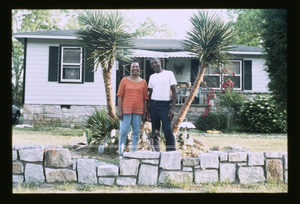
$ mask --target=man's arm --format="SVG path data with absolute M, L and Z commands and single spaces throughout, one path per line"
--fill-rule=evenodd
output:
M 150 102 L 152 94 L 153 89 L 152 88 L 148 88 L 149 98 L 149 102 L 147 104 L 147 119 L 146 117 L 147 121 L 151 121 L 150 116 Z
M 168 116 L 170 117 L 170 120 L 172 120 L 174 116 L 174 111 L 177 98 L 177 90 L 176 85 L 172 85 L 171 87 L 172 95 L 172 102 L 169 112 Z

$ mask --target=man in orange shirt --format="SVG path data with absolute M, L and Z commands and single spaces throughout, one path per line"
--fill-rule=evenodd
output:
M 139 76 L 140 72 L 139 62 L 136 59 L 131 62 L 130 72 L 130 76 L 123 78 L 120 83 L 117 95 L 118 97 L 118 117 L 120 120 L 120 135 L 118 152 L 119 156 L 122 156 L 124 151 L 128 133 L 131 125 L 132 127 L 132 152 L 137 150 L 139 135 L 142 119 L 145 121 L 146 117 L 147 110 L 148 90 L 146 81 Z
M 153 58 L 150 62 L 150 67 L 156 72 L 150 76 L 148 86 L 150 103 L 149 107 L 149 111 L 152 125 L 152 130 L 151 145 L 153 151 L 160 151 L 160 133 L 161 121 L 164 135 L 166 142 L 166 151 L 176 151 L 176 145 L 175 138 L 172 132 L 171 126 L 171 122 L 174 116 L 174 110 L 176 102 L 177 97 L 177 93 L 176 88 L 177 82 L 174 75 L 172 71 L 163 70 L 161 66 L 161 61 L 157 58 Z M 170 102 L 170 89 L 172 94 L 172 99 Z

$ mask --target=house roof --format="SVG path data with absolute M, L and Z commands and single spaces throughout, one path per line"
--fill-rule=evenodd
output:
M 168 52 L 175 52 L 184 51 L 180 43 L 183 42 L 183 39 L 161 39 L 139 38 L 133 38 L 132 40 L 134 45 L 134 49 L 153 51 Z M 76 32 L 79 29 L 72 29 L 68 30 L 58 30 L 46 31 L 26 32 L 14 33 L 13 36 L 18 40 L 23 43 L 25 38 L 29 38 L 52 39 L 78 39 L 78 36 L 76 36 Z M 247 46 L 237 45 L 232 45 L 232 50 L 231 48 L 230 53 L 235 54 L 256 54 L 260 55 L 263 51 L 263 48 Z M 187 56 L 187 52 L 183 52 L 183 56 Z M 178 52 L 176 56 L 179 57 Z M 154 53 L 152 51 L 152 56 Z M 155 53 L 158 54 L 160 53 Z

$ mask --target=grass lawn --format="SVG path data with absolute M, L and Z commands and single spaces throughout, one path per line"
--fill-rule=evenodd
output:
M 107 186 L 71 183 L 59 184 L 43 184 L 39 185 L 25 184 L 13 184 L 13 193 L 83 193 L 229 193 L 241 192 L 278 193 L 286 193 L 288 188 L 288 184 L 280 183 L 256 183 L 247 185 L 222 183 L 218 182 L 211 184 L 202 184 L 176 183 L 171 183 L 155 186 Z M 209 147 L 216 146 L 229 146 L 227 145 L 243 147 L 253 152 L 278 151 L 283 152 L 287 152 L 287 135 L 283 135 L 273 134 L 275 135 L 265 134 L 253 134 L 249 135 L 244 133 L 235 133 L 220 135 L 203 135 L 203 132 L 196 130 L 190 130 L 189 133 L 194 138 L 200 139 L 206 143 Z M 66 147 L 75 142 L 86 141 L 86 139 L 83 135 L 84 129 L 78 128 L 12 128 L 12 144 L 28 144 L 51 145 L 59 145 Z M 98 160 L 100 160 L 111 163 L 118 163 L 118 159 L 107 159 L 103 158 Z
M 190 130 L 189 133 L 194 138 L 200 139 L 206 143 L 209 147 L 216 146 L 226 146 L 231 145 L 243 147 L 250 150 L 252 152 L 257 152 L 274 151 L 287 152 L 287 135 L 282 135 L 275 137 L 279 134 L 269 135 L 271 134 L 258 134 L 260 135 L 254 134 L 248 135 L 244 133 L 224 134 L 228 136 L 216 135 L 204 136 L 201 131 L 195 130 Z M 13 128 L 12 141 L 13 144 L 28 144 L 51 145 L 59 145 L 64 146 L 69 145 L 75 142 L 86 141 L 86 139 L 83 135 L 84 129 L 78 128 L 36 128 Z

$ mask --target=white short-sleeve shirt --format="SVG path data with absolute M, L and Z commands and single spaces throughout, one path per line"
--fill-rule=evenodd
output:
M 175 77 L 172 71 L 164 70 L 163 71 L 159 73 L 155 73 L 150 76 L 148 84 L 148 88 L 150 88 L 154 91 L 152 91 L 151 99 L 153 100 L 157 100 L 166 101 L 170 100 L 170 86 L 175 85 L 177 85 L 177 82 Z

